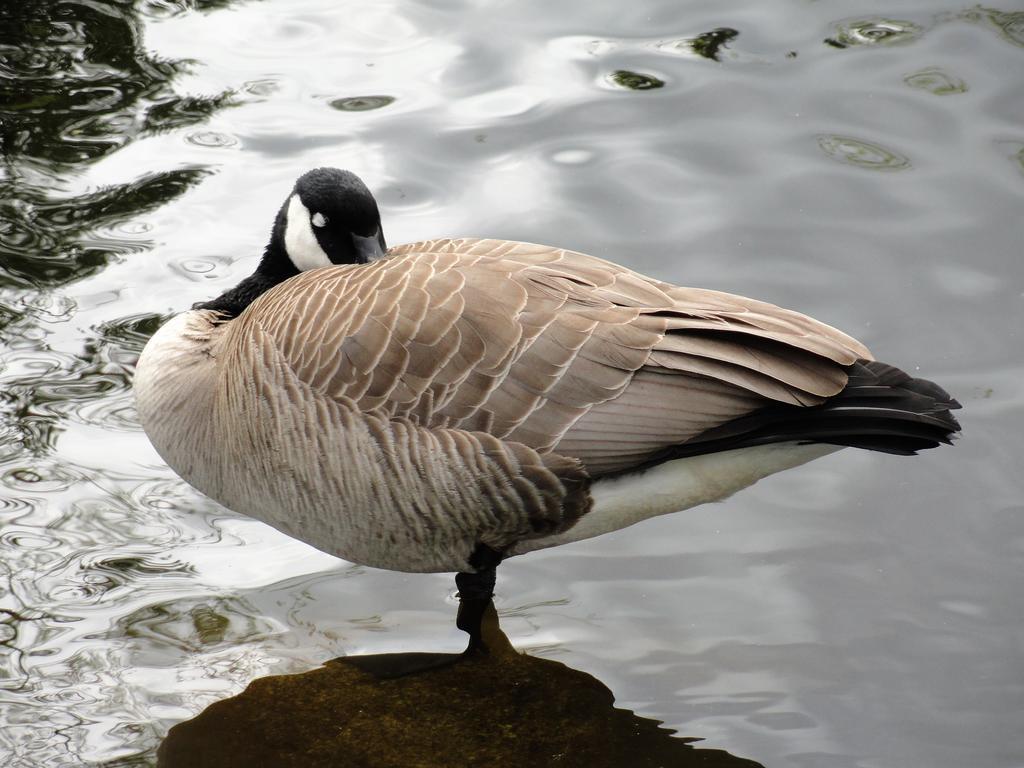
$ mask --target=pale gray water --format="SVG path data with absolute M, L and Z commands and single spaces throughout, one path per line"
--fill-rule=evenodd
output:
M 222 290 L 250 272 L 278 206 L 299 172 L 320 164 L 351 168 L 378 193 L 389 243 L 452 235 L 505 237 L 561 245 L 613 259 L 672 281 L 743 293 L 808 312 L 863 339 L 880 358 L 940 382 L 963 402 L 964 438 L 955 446 L 908 459 L 845 451 L 761 484 L 728 502 L 653 521 L 615 535 L 509 561 L 498 576 L 503 627 L 518 648 L 558 659 L 607 683 L 620 705 L 766 766 L 992 768 L 1024 767 L 1024 217 L 1024 10 L 1017 2 L 994 9 L 949 3 L 736 3 L 727 7 L 648 0 L 628 4 L 296 1 L 179 4 L 155 1 L 120 10 L 112 42 L 146 63 L 136 68 L 73 43 L 99 12 L 74 2 L 24 3 L 42 49 L 72 53 L 64 73 L 82 99 L 64 123 L 33 134 L 9 129 L 55 111 L 27 56 L 0 71 L 25 97 L 5 115 L 4 201 L 0 205 L 0 607 L 10 612 L 0 628 L 0 762 L 10 767 L 147 763 L 165 730 L 264 674 L 305 669 L 341 654 L 457 649 L 451 576 L 405 576 L 346 565 L 213 505 L 179 482 L 153 452 L 134 420 L 129 384 L 132 362 L 156 320 Z M 739 32 L 715 61 L 700 57 L 688 40 L 723 26 Z M 616 71 L 641 73 L 665 85 L 634 91 L 622 86 Z M 143 42 L 136 53 L 122 31 L 137 27 Z M 132 184 L 119 198 L 103 187 Z

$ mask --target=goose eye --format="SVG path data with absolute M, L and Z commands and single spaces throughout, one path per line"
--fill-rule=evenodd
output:
M 312 225 L 319 228 L 323 227 L 327 224 L 328 220 L 322 213 L 318 212 L 312 215 L 311 220 Z

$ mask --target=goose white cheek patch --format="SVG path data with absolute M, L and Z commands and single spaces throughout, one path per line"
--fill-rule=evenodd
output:
M 303 204 L 297 194 L 291 197 L 286 214 L 285 235 L 284 233 L 285 247 L 289 257 L 297 269 L 304 271 L 320 267 L 331 266 L 331 261 L 318 242 L 313 231 L 310 221 L 310 212 Z

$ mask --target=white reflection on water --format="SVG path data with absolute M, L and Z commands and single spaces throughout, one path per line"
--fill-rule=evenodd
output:
M 217 171 L 160 208 L 80 234 L 76 248 L 99 244 L 113 256 L 71 282 L 0 288 L 0 520 L 0 749 L 10 766 L 77 765 L 147 752 L 168 727 L 269 672 L 304 669 L 340 653 L 456 649 L 450 577 L 382 573 L 341 563 L 203 501 L 164 467 L 135 425 L 129 386 L 134 357 L 159 318 L 233 284 L 251 269 L 281 198 L 299 171 L 324 163 L 351 167 L 379 193 L 389 243 L 443 235 L 487 235 L 561 244 L 619 260 L 669 280 L 746 293 L 804 310 L 863 337 L 880 356 L 940 381 L 965 402 L 961 444 L 907 462 L 848 451 L 773 480 L 731 501 L 503 565 L 498 594 L 506 631 L 520 648 L 561 659 L 609 684 L 623 705 L 765 764 L 1004 765 L 1023 754 L 1020 597 L 1024 546 L 1020 461 L 1024 423 L 1024 270 L 1020 265 L 1021 121 L 1011 73 L 1021 69 L 1020 14 L 951 6 L 901 20 L 895 46 L 878 44 L 892 19 L 865 19 L 852 3 L 719 11 L 648 0 L 629 11 L 582 6 L 391 3 L 342 5 L 306 0 L 231 5 L 220 10 L 158 14 L 144 27 L 148 49 L 198 62 L 173 84 L 182 94 L 234 93 L 235 104 L 201 122 L 143 136 L 94 164 L 61 174 L 27 163 L 19 172 L 32 183 L 59 175 L 61 195 L 83 194 L 163 169 L 202 167 Z M 702 58 L 680 42 L 727 25 L 740 31 L 720 63 Z M 664 74 L 665 87 L 644 92 L 602 89 L 602 78 L 619 69 Z M 856 163 L 865 149 L 904 152 L 912 162 L 899 173 L 870 173 Z M 946 71 L 971 87 L 938 100 L 929 73 Z M 378 109 L 340 110 L 332 101 L 373 96 L 395 100 Z M 822 42 L 841 33 L 866 40 L 841 51 Z

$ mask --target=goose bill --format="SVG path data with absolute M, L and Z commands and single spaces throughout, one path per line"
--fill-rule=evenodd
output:
M 385 253 L 385 249 L 383 245 L 383 238 L 379 230 L 372 235 L 365 237 L 353 234 L 351 236 L 355 252 L 362 263 L 370 263 L 383 257 Z

